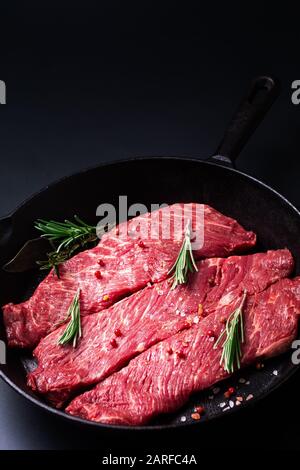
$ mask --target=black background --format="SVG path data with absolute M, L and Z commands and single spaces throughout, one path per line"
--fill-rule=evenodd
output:
M 282 94 L 239 158 L 237 167 L 270 184 L 300 208 L 299 176 L 300 172 L 299 143 L 300 106 L 291 103 L 291 82 L 300 78 L 298 45 L 300 21 L 294 6 L 285 2 L 284 7 L 266 2 L 248 5 L 244 3 L 160 2 L 89 2 L 85 7 L 70 2 L 70 6 L 38 6 L 31 4 L 1 7 L 0 54 L 0 78 L 7 84 L 7 105 L 0 107 L 0 214 L 4 215 L 12 210 L 26 197 L 57 178 L 97 163 L 138 155 L 193 155 L 203 158 L 213 153 L 240 99 L 252 78 L 263 73 L 277 76 L 282 84 Z M 237 415 L 210 425 L 174 433 L 139 435 L 129 433 L 122 435 L 106 434 L 75 428 L 35 408 L 20 398 L 4 384 L 0 383 L 0 449 L 99 449 L 100 453 L 117 445 L 132 449 L 156 447 L 164 452 L 169 446 L 201 451 L 207 446 L 298 449 L 300 440 L 299 377 L 296 377 L 258 405 Z

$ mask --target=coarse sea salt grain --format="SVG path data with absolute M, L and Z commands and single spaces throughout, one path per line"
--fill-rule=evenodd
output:
M 246 379 L 244 378 L 240 378 L 239 381 L 239 383 L 243 384 L 246 383 Z
M 186 416 L 181 416 L 180 421 L 182 422 L 186 422 L 186 418 L 187 420 Z
M 225 409 L 224 407 L 222 411 L 223 411 L 223 412 L 231 409 L 230 408 L 228 405 Z
M 273 370 L 273 375 L 278 376 L 278 371 L 277 370 Z
M 236 402 L 236 406 L 240 406 L 241 404 L 241 402 L 237 400 Z
M 226 404 L 225 402 L 222 402 L 219 404 L 220 408 L 224 408 Z
M 249 400 L 253 398 L 253 396 L 254 395 L 250 394 L 246 397 L 246 400 Z
M 231 399 L 229 402 L 230 409 L 231 408 L 235 407 L 234 406 L 234 403 Z
M 198 324 L 199 322 L 199 317 L 198 316 L 193 318 L 195 319 L 193 320 L 195 324 Z
M 245 382 L 246 384 L 247 385 L 251 384 L 250 383 L 249 379 L 248 381 Z

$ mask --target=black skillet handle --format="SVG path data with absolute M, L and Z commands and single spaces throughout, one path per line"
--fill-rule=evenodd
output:
M 217 163 L 221 163 L 229 166 L 233 166 L 236 159 L 244 146 L 262 120 L 269 109 L 280 93 L 280 85 L 278 81 L 268 76 L 260 76 L 253 81 L 246 95 L 242 101 L 229 126 L 214 156 L 210 157 L 209 161 Z

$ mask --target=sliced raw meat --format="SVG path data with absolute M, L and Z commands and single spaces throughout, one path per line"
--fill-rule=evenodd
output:
M 155 343 L 174 334 L 192 323 L 209 314 L 214 306 L 232 303 L 239 294 L 241 289 L 246 289 L 250 294 L 261 291 L 277 280 L 290 274 L 293 268 L 293 259 L 289 250 L 278 250 L 258 254 L 225 258 L 214 258 L 198 262 L 198 272 L 191 276 L 188 284 L 170 291 L 169 279 L 141 291 L 121 301 L 103 312 L 87 316 L 82 320 L 83 337 L 75 350 L 72 346 L 61 346 L 57 344 L 65 325 L 58 329 L 42 340 L 34 352 L 38 362 L 38 368 L 28 376 L 28 384 L 35 390 L 47 396 L 56 406 L 60 406 L 77 391 L 98 382 L 108 375 L 124 366 L 129 360 Z M 113 348 L 109 342 L 115 338 L 118 347 Z M 185 316 L 188 322 L 184 322 L 181 316 Z
M 223 319 L 228 317 L 232 312 L 232 305 L 219 308 L 203 320 L 200 324 L 159 343 L 130 362 L 128 366 L 108 378 L 89 391 L 73 400 L 66 410 L 68 413 L 90 420 L 112 424 L 142 425 L 158 414 L 173 412 L 185 404 L 192 393 L 209 387 L 228 376 L 220 362 L 222 347 L 214 348 L 215 339 L 211 337 L 210 329 L 218 336 L 224 328 Z M 278 282 L 259 294 L 247 297 L 243 312 L 245 328 L 245 342 L 242 347 L 242 365 L 246 365 L 258 359 L 271 357 L 287 350 L 297 333 L 298 318 L 300 311 L 300 277 L 293 280 L 285 279 Z M 239 305 L 242 297 L 237 297 L 235 307 Z
M 207 315 L 216 308 L 216 302 L 221 299 L 221 305 L 229 304 L 231 301 L 235 301 L 237 289 L 246 289 L 249 294 L 262 291 L 271 284 L 282 278 L 290 276 L 294 267 L 294 262 L 291 252 L 286 248 L 281 250 L 271 250 L 265 253 L 257 253 L 253 255 L 243 256 L 232 256 L 224 260 L 222 266 L 222 270 L 219 269 L 217 281 L 218 289 L 214 289 L 208 292 L 205 303 L 205 314 Z
M 216 276 L 218 265 L 223 263 L 224 258 L 214 258 L 198 262 L 199 272 L 194 275 L 187 286 L 178 286 L 175 290 L 170 290 L 170 281 L 166 280 L 144 289 L 120 301 L 105 311 L 83 317 L 82 322 L 82 331 L 83 335 L 76 348 L 58 345 L 58 340 L 66 326 L 60 327 L 42 340 L 34 351 L 34 355 L 37 359 L 39 365 L 28 377 L 28 385 L 39 393 L 46 394 L 47 398 L 58 407 L 79 389 L 95 383 L 125 365 L 130 359 L 164 338 L 168 337 L 182 329 L 189 327 L 198 316 L 198 306 L 203 304 L 207 292 L 212 289 Z M 110 345 L 115 340 L 117 348 Z
M 79 286 L 81 290 L 81 306 L 83 315 L 97 312 L 108 307 L 125 296 L 142 288 L 149 282 L 157 282 L 165 279 L 177 256 L 187 220 L 191 220 L 196 237 L 200 240 L 204 233 L 204 242 L 194 253 L 196 259 L 217 256 L 224 256 L 245 250 L 255 245 L 256 239 L 254 232 L 247 232 L 234 220 L 223 215 L 209 206 L 190 203 L 192 204 L 176 204 L 149 214 L 143 215 L 119 226 L 119 232 L 115 230 L 105 234 L 96 248 L 82 252 L 63 264 L 60 270 L 61 275 L 59 280 L 52 271 L 40 284 L 31 298 L 20 304 L 9 303 L 3 307 L 4 319 L 9 346 L 33 348 L 41 338 L 54 329 L 65 317 L 67 309 Z M 137 237 L 139 230 L 143 237 L 142 243 Z M 201 213 L 204 209 L 204 219 L 196 215 Z M 101 278 L 95 276 L 96 271 L 100 271 Z M 166 239 L 169 227 L 171 235 Z

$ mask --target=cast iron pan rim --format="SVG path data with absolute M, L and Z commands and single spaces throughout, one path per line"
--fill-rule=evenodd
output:
M 19 211 L 42 193 L 48 189 L 54 188 L 56 185 L 61 183 L 76 176 L 94 171 L 103 167 L 129 163 L 137 161 L 166 160 L 177 160 L 193 162 L 222 168 L 242 176 L 245 178 L 250 180 L 256 184 L 270 191 L 282 200 L 300 216 L 300 211 L 287 199 L 284 196 L 268 185 L 260 180 L 233 167 L 216 163 L 209 159 L 204 159 L 179 156 L 137 156 L 115 160 L 112 162 L 105 161 L 97 165 L 88 167 L 57 179 L 43 187 L 24 200 L 12 211 L 2 218 L 15 216 Z
M 122 163 L 128 163 L 136 161 L 165 160 L 186 160 L 192 162 L 221 167 L 225 170 L 236 173 L 273 193 L 275 197 L 279 198 L 294 211 L 300 216 L 299 210 L 283 196 L 271 187 L 257 179 L 234 168 L 222 165 L 210 161 L 178 156 L 156 156 L 152 157 L 146 156 L 139 156 L 126 159 L 120 159 L 113 162 L 103 162 L 99 165 L 90 167 L 61 178 L 46 186 L 22 202 L 14 211 L 9 214 L 9 217 L 15 216 L 20 210 L 43 192 L 49 188 L 53 188 L 58 184 L 68 179 L 97 169 L 105 166 L 109 166 Z M 5 373 L 1 367 L 0 372 L 0 377 L 19 394 L 35 405 L 44 410 L 65 420 L 72 421 L 78 424 L 84 425 L 88 425 L 95 428 L 106 429 L 112 432 L 113 430 L 128 431 L 149 431 L 173 429 L 189 426 L 194 426 L 200 423 L 204 424 L 206 420 L 189 423 L 183 423 L 160 425 L 130 426 L 122 425 L 111 425 L 90 421 L 67 414 L 50 406 L 20 389 Z M 258 401 L 263 399 L 285 382 L 298 370 L 299 366 L 294 366 L 282 379 L 269 388 L 265 390 L 258 396 L 246 402 L 239 408 L 235 407 L 222 414 L 210 418 L 210 422 L 227 417 L 237 411 L 241 411 L 253 405 Z
M 23 397 L 28 400 L 36 406 L 52 414 L 64 419 L 66 421 L 72 421 L 77 424 L 84 425 L 88 425 L 94 428 L 106 429 L 112 432 L 114 431 L 142 431 L 146 432 L 160 430 L 177 429 L 179 428 L 195 426 L 200 424 L 205 425 L 206 421 L 204 420 L 186 423 L 187 422 L 182 423 L 159 425 L 130 426 L 126 425 L 111 425 L 98 422 L 90 421 L 68 414 L 65 412 L 52 407 L 51 406 L 28 394 L 17 386 L 12 380 L 8 378 L 2 370 L 0 370 L 0 377 L 13 389 Z M 288 380 L 292 375 L 296 373 L 300 366 L 298 365 L 292 368 L 282 379 L 269 388 L 265 390 L 258 396 L 254 397 L 250 400 L 244 402 L 242 407 L 234 407 L 222 414 L 219 414 L 210 418 L 208 422 L 211 422 L 225 418 L 238 411 L 245 411 L 245 409 L 254 406 L 256 402 L 264 399 L 271 393 Z

